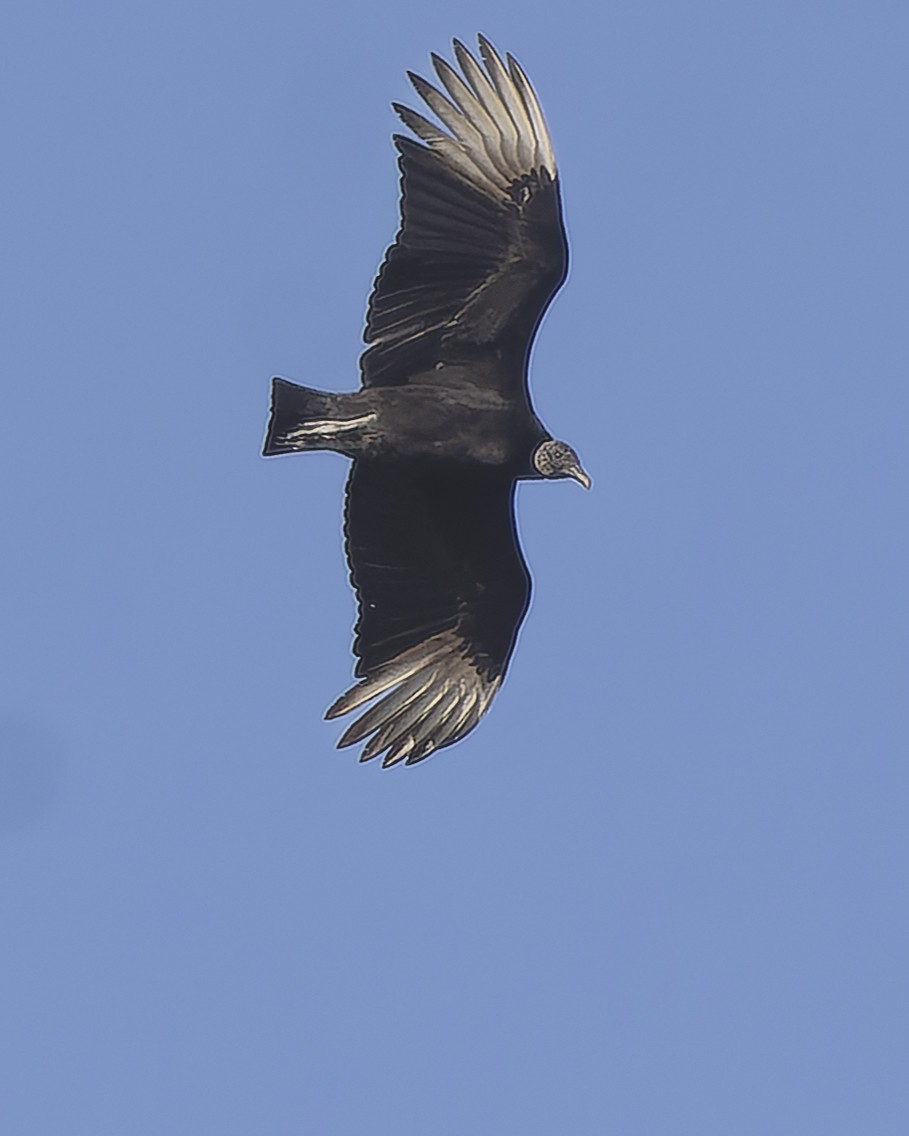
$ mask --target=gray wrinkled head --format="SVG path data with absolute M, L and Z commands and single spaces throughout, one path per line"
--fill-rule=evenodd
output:
M 566 443 L 550 439 L 539 444 L 533 454 L 532 460 L 535 471 L 545 478 L 571 478 L 577 481 L 587 489 L 591 487 L 591 479 L 584 470 L 574 449 Z

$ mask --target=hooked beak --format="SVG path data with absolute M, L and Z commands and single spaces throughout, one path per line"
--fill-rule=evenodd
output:
M 590 477 L 579 464 L 570 467 L 566 472 L 568 476 L 582 485 L 585 489 L 590 490 L 592 486 L 592 481 Z

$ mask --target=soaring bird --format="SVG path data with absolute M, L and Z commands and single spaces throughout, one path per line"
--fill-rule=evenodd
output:
M 435 54 L 431 59 L 444 93 L 412 72 L 408 76 L 439 124 L 398 103 L 393 108 L 416 138 L 394 135 L 401 175 L 401 227 L 384 257 L 369 298 L 358 392 L 329 394 L 275 378 L 264 455 L 328 449 L 353 459 L 346 492 L 344 542 L 359 611 L 353 647 L 359 681 L 327 710 L 330 720 L 372 704 L 345 730 L 339 748 L 365 740 L 361 761 L 383 755 L 382 765 L 413 764 L 462 739 L 478 725 L 501 685 L 529 602 L 530 578 L 515 528 L 515 491 L 518 480 L 572 478 L 588 489 L 591 482 L 572 447 L 551 437 L 533 410 L 528 385 L 529 352 L 542 316 L 567 275 L 567 252 L 556 163 L 541 106 L 522 68 L 510 54 L 503 60 L 481 35 L 478 60 L 459 40 L 452 45 L 460 72 Z

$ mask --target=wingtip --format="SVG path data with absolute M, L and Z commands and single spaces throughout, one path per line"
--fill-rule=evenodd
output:
M 324 714 L 324 720 L 328 721 L 333 720 L 343 715 L 345 712 L 343 704 L 346 697 L 346 694 L 336 699 L 326 710 Z
M 557 175 L 552 145 L 539 101 L 525 72 L 512 54 L 507 52 L 504 62 L 487 36 L 477 33 L 480 63 L 457 37 L 452 40 L 455 59 L 461 72 L 436 52 L 430 52 L 430 60 L 440 83 L 440 89 L 411 69 L 405 73 L 419 96 L 443 127 L 437 128 L 434 122 L 395 109 L 406 125 L 426 143 L 434 156 L 489 197 L 501 198 L 524 176 L 545 170 L 553 180 Z
M 434 90 L 431 83 L 418 73 L 410 70 L 409 69 L 406 73 L 408 79 L 419 95 L 423 97 L 425 92 Z
M 454 56 L 464 73 L 470 67 L 471 63 L 475 66 L 479 66 L 469 48 L 467 48 L 463 42 L 454 37 L 452 44 Z

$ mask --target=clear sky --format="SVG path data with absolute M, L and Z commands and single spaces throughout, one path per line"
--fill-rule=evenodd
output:
M 13 1136 L 312 1136 L 508 1134 L 594 1136 L 897 1136 L 909 1131 L 908 547 L 909 9 L 901 2 L 518 2 L 61 3 L 7 0 L 0 21 L 2 141 L 2 670 L 0 678 L 0 1128 Z M 536 405 L 551 431 L 577 446 L 595 486 L 525 484 L 518 505 L 535 596 L 508 679 L 488 719 L 469 740 L 410 770 L 360 766 L 321 713 L 350 680 L 353 608 L 339 534 L 346 463 L 332 454 L 260 459 L 271 374 L 333 389 L 353 388 L 367 291 L 398 217 L 390 100 L 413 100 L 404 72 L 480 31 L 521 60 L 543 100 L 560 162 L 573 262 L 568 283 L 544 323 L 533 362 Z

